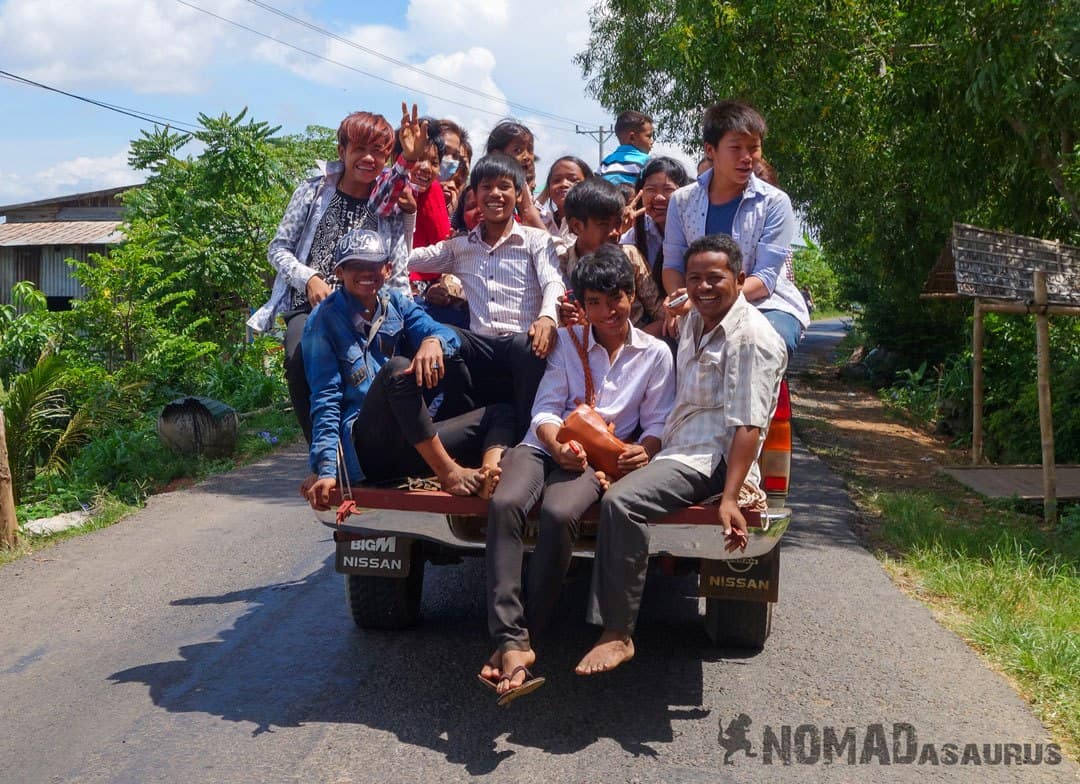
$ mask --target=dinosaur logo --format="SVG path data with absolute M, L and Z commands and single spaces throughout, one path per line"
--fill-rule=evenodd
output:
M 735 753 L 741 750 L 750 758 L 758 756 L 753 750 L 753 746 L 748 736 L 749 728 L 752 722 L 751 718 L 745 714 L 741 714 L 736 718 L 732 720 L 724 730 L 722 719 L 719 723 L 720 729 L 718 736 L 718 743 L 725 751 L 724 764 L 733 764 L 731 758 Z

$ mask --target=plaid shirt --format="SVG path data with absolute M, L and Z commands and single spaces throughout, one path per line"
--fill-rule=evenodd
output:
M 655 458 L 676 460 L 709 476 L 729 453 L 737 426 L 748 426 L 761 428 L 757 451 L 759 455 L 774 410 L 787 361 L 786 345 L 763 315 L 740 294 L 717 328 L 703 335 L 704 321 L 695 309 L 683 320 L 677 356 L 677 397 L 662 438 L 663 449 Z M 760 485 L 760 471 L 755 460 L 745 480 L 756 488 Z
M 551 237 L 546 231 L 512 222 L 510 231 L 490 246 L 482 239 L 482 223 L 465 235 L 454 237 L 427 247 L 414 249 L 409 256 L 409 270 L 419 272 L 453 273 L 461 279 L 470 311 L 470 330 L 478 334 L 490 336 L 525 332 L 538 317 L 547 316 L 558 324 L 558 297 L 565 292 L 555 248 Z

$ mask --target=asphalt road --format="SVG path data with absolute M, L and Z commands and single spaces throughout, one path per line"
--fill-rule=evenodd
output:
M 305 464 L 296 449 L 193 488 L 152 498 L 146 509 L 110 528 L 68 541 L 0 570 L 0 782 L 398 782 L 471 780 L 529 782 L 703 782 L 1077 781 L 1080 769 L 1068 759 L 1052 765 L 1044 748 L 1041 764 L 989 764 L 1012 753 L 994 744 L 1028 744 L 1029 759 L 1049 736 L 1012 689 L 922 607 L 899 592 L 848 529 L 854 511 L 836 477 L 801 448 L 793 461 L 795 522 L 783 545 L 780 598 L 766 650 L 752 656 L 711 648 L 699 626 L 699 605 L 685 579 L 650 578 L 633 663 L 607 676 L 582 680 L 570 671 L 596 632 L 583 623 L 584 580 L 566 586 L 562 624 L 540 652 L 546 686 L 507 709 L 499 709 L 473 674 L 490 651 L 485 632 L 480 563 L 428 568 L 421 627 L 405 633 L 359 633 L 345 613 L 342 578 L 333 572 L 329 531 L 312 521 L 294 490 Z M 741 714 L 747 714 L 752 757 L 737 749 L 727 767 L 717 735 Z M 848 726 L 854 729 L 854 765 L 844 752 L 827 765 L 822 744 L 831 734 L 841 741 Z M 902 726 L 899 761 L 893 752 L 894 723 Z M 783 763 L 784 726 L 791 737 L 790 765 Z M 911 732 L 918 758 L 905 764 Z M 779 748 L 765 747 L 766 725 Z

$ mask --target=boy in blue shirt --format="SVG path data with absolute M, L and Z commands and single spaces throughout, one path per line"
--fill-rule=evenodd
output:
M 649 156 L 653 143 L 654 128 L 652 118 L 638 111 L 625 111 L 617 117 L 614 130 L 620 144 L 616 150 L 604 158 L 600 167 L 600 175 L 615 185 L 628 184 L 634 187 Z
M 784 341 L 790 358 L 810 321 L 805 301 L 786 271 L 797 221 L 788 195 L 755 175 L 755 166 L 761 163 L 763 141 L 767 128 L 764 118 L 750 105 L 736 101 L 724 101 L 705 110 L 702 126 L 704 148 L 711 165 L 694 182 L 676 191 L 669 201 L 663 245 L 664 262 L 663 281 L 665 290 L 674 295 L 683 289 L 685 278 L 685 254 L 691 243 L 703 236 L 730 235 L 740 247 L 746 279 L 742 295 L 762 312 Z M 690 310 L 689 302 L 676 312 L 683 316 Z

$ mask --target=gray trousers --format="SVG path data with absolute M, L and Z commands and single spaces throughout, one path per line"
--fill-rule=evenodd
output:
M 529 446 L 519 445 L 505 454 L 501 462 L 502 474 L 488 508 L 486 557 L 487 601 L 490 633 L 500 650 L 527 650 L 531 647 L 530 630 L 534 636 L 550 622 L 572 555 L 572 546 L 579 533 L 581 516 L 600 496 L 600 488 L 592 468 L 588 466 L 584 473 L 573 473 L 560 468 L 551 457 Z M 527 513 L 541 500 L 537 543 L 530 564 L 524 604 L 522 598 L 523 537 Z
M 606 630 L 633 634 L 646 579 L 650 536 L 648 523 L 674 511 L 722 492 L 726 474 L 726 465 L 722 460 L 711 477 L 675 460 L 654 460 L 613 483 L 602 499 L 587 617 L 588 622 L 600 625 Z

